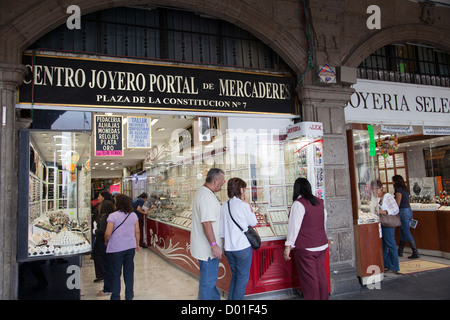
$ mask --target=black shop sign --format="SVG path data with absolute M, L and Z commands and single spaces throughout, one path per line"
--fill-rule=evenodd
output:
M 140 109 L 221 112 L 296 114 L 294 88 L 294 79 L 289 76 L 229 70 L 155 64 L 154 63 L 109 61 L 97 58 L 83 59 L 77 57 L 38 55 L 33 59 L 31 55 L 23 55 L 23 63 L 27 66 L 28 73 L 18 91 L 19 104 L 74 106 L 120 108 L 135 108 Z

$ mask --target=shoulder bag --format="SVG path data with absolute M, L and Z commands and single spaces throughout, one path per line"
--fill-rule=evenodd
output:
M 254 250 L 258 250 L 260 247 L 261 243 L 261 239 L 258 233 L 250 226 L 248 226 L 248 229 L 244 234 L 247 238 L 251 246 Z M 231 214 L 230 205 L 230 201 L 228 201 L 228 208 L 230 216 L 233 221 L 240 230 L 243 231 L 243 230 L 237 223 L 234 219 Z
M 382 226 L 388 228 L 393 228 L 401 226 L 401 222 L 400 218 L 398 214 L 394 215 L 384 214 L 379 213 L 380 219 L 380 221 Z M 382 198 L 381 196 L 381 201 L 379 205 L 381 208 L 383 201 L 383 199 L 385 194 L 383 194 Z
M 113 230 L 111 233 L 111 235 L 126 221 L 129 216 L 130 216 L 131 212 L 130 212 L 120 224 L 115 228 Z
M 129 216 L 130 216 L 131 212 L 125 217 L 125 218 L 117 227 L 112 230 L 110 237 L 111 239 L 112 234 L 126 221 Z M 106 238 L 105 240 L 105 245 L 108 246 L 109 241 L 106 241 Z

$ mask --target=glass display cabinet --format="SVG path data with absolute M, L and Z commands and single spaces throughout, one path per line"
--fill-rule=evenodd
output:
M 298 281 L 293 279 L 293 268 L 290 261 L 285 261 L 283 257 L 284 245 L 287 234 L 289 208 L 292 203 L 294 180 L 302 175 L 309 178 L 314 188 L 314 194 L 324 198 L 323 159 L 323 147 L 322 138 L 315 138 L 296 136 L 293 141 L 277 131 L 273 134 L 264 130 L 258 133 L 252 129 L 243 134 L 238 134 L 230 129 L 223 136 L 202 147 L 202 152 L 197 152 L 193 149 L 180 154 L 172 153 L 153 162 L 146 167 L 147 192 L 152 203 L 147 205 L 151 208 L 147 217 L 147 238 L 149 247 L 157 253 L 190 273 L 198 275 L 197 261 L 190 255 L 190 233 L 192 226 L 192 205 L 196 191 L 204 184 L 207 171 L 213 167 L 221 168 L 225 174 L 225 181 L 235 176 L 243 179 L 247 183 L 246 196 L 258 222 L 255 229 L 261 237 L 262 243 L 261 248 L 253 253 L 252 263 L 246 295 L 291 288 L 299 286 Z M 224 291 L 228 290 L 231 273 L 225 257 L 221 259 L 217 286 Z M 216 194 L 221 204 L 228 200 L 226 184 Z M 325 269 L 329 280 L 329 259 L 327 254 Z
M 91 251 L 91 207 L 90 203 L 91 197 L 90 187 L 91 177 L 90 162 L 91 134 L 83 132 L 44 131 L 23 131 L 20 135 L 20 142 L 21 148 L 26 149 L 20 159 L 22 192 L 19 196 L 19 240 L 20 244 L 18 254 L 20 260 L 35 259 L 43 259 L 54 256 L 66 256 L 80 254 Z
M 369 277 L 378 274 L 377 280 L 381 281 L 383 277 L 384 266 L 383 261 L 381 235 L 381 229 L 377 207 L 378 202 L 376 190 L 371 188 L 371 184 L 377 180 L 376 169 L 376 156 L 370 156 L 371 146 L 369 129 L 367 125 L 359 124 L 349 124 L 347 130 L 347 138 L 350 178 L 350 184 L 352 199 L 353 223 L 354 227 L 356 260 L 357 272 L 362 284 L 366 284 Z M 374 274 L 373 265 L 376 269 Z M 371 148 L 375 148 L 374 143 Z

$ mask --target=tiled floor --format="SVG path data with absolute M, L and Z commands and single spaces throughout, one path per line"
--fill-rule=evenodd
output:
M 193 300 L 197 299 L 198 291 L 198 280 L 194 277 L 169 263 L 149 249 L 142 249 L 136 253 L 134 261 L 135 265 L 134 282 L 134 300 Z M 103 297 L 96 296 L 98 292 L 103 289 L 103 282 L 97 283 L 92 282 L 95 278 L 94 269 L 94 262 L 90 259 L 90 255 L 83 256 L 81 297 L 82 300 L 109 300 L 111 296 Z M 124 299 L 124 285 L 122 276 L 122 286 L 121 299 Z

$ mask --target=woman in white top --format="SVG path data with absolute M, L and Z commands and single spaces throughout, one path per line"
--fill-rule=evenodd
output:
M 383 256 L 385 272 L 396 272 L 400 271 L 398 257 L 398 252 L 395 240 L 395 228 L 382 227 L 382 236 Z M 399 208 L 396 201 L 392 195 L 383 191 L 381 180 L 377 180 L 376 186 L 377 188 L 377 193 L 379 200 L 379 215 L 384 214 L 395 215 L 399 213 Z
M 243 300 L 249 276 L 252 259 L 252 248 L 248 240 L 244 234 L 247 230 L 248 226 L 256 226 L 257 220 L 248 203 L 245 202 L 246 198 L 245 188 L 247 187 L 246 182 L 239 178 L 231 178 L 228 182 L 227 190 L 230 200 L 226 202 L 222 205 L 221 212 L 220 235 L 223 240 L 223 244 L 226 256 L 231 268 L 232 276 L 228 296 L 228 300 Z M 230 214 L 243 230 L 242 232 L 233 221 Z

